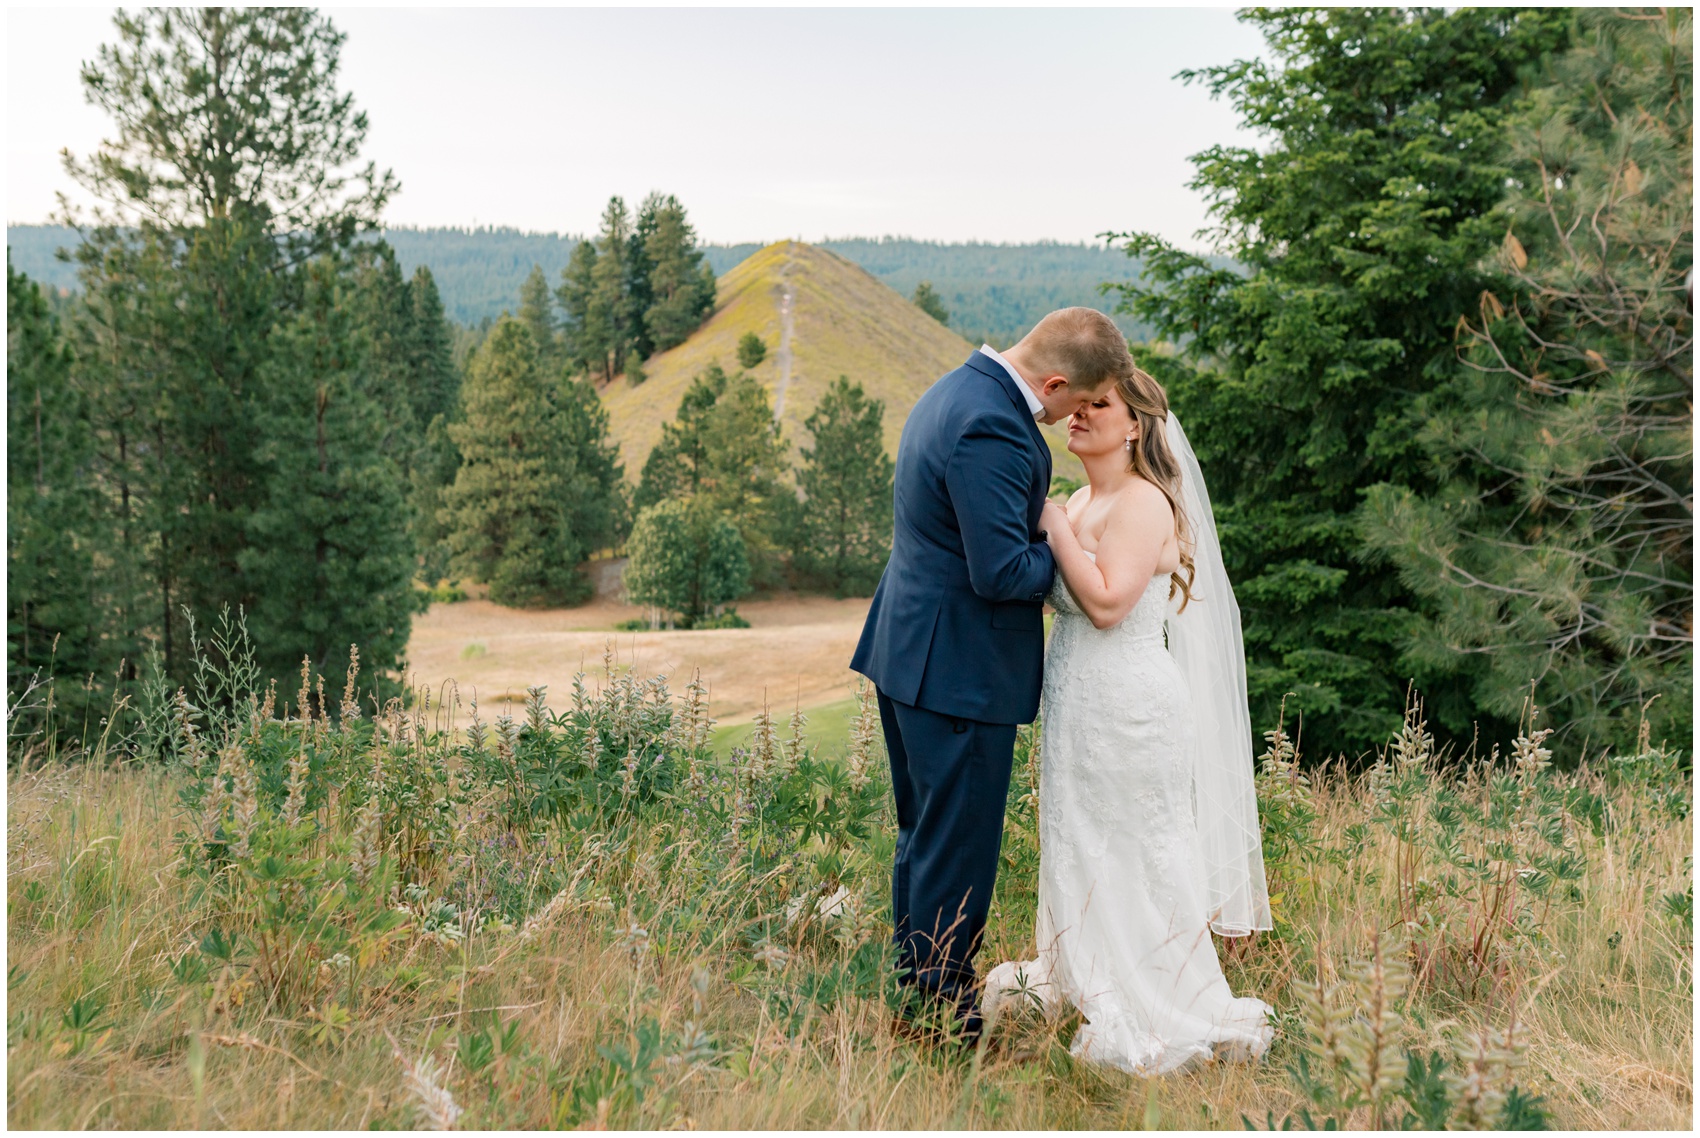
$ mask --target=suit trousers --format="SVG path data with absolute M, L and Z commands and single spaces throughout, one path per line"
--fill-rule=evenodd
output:
M 878 701 L 891 769 L 899 831 L 892 880 L 893 923 L 899 968 L 924 996 L 956 1005 L 965 1014 L 978 997 L 973 962 L 984 932 L 997 871 L 1017 727 L 952 717 L 898 702 L 879 691 Z

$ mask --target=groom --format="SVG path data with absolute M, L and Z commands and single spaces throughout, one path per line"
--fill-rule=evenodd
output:
M 892 553 L 875 595 L 851 667 L 874 681 L 890 760 L 899 829 L 892 884 L 899 975 L 910 990 L 905 1022 L 943 1013 L 953 1032 L 972 1042 L 980 1031 L 973 957 L 984 929 L 995 878 L 1017 725 L 1033 721 L 1038 710 L 1043 662 L 1043 607 L 1056 567 L 1037 525 L 1050 485 L 1052 459 L 1037 424 L 1058 422 L 1134 369 L 1125 338 L 1106 315 L 1077 306 L 1051 313 L 1003 355 L 986 345 L 924 392 L 903 426 L 896 464 Z

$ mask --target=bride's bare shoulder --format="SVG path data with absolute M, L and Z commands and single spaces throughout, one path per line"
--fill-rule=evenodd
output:
M 1173 508 L 1169 499 L 1158 486 L 1144 478 L 1135 476 L 1119 496 L 1116 505 L 1116 514 L 1129 521 L 1144 522 L 1162 518 L 1173 519 Z

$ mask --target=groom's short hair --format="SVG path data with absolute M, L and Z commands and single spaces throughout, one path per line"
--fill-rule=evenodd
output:
M 1109 317 L 1094 309 L 1078 306 L 1052 311 L 1023 338 L 1024 354 L 1047 375 L 1060 374 L 1067 378 L 1071 389 L 1093 391 L 1131 376 L 1135 367 L 1124 335 Z

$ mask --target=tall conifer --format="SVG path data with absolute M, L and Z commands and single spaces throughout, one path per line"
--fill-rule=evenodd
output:
M 496 325 L 469 365 L 464 392 L 464 421 L 447 427 L 462 461 L 441 512 L 457 570 L 490 585 L 490 598 L 504 604 L 531 605 L 574 603 L 588 596 L 588 584 L 577 569 L 589 554 L 618 540 L 623 516 L 619 495 L 620 470 L 613 445 L 606 439 L 606 418 L 594 393 L 577 380 L 545 378 L 529 328 L 507 316 Z
M 842 375 L 823 397 L 804 424 L 813 437 L 813 448 L 802 449 L 798 480 L 805 497 L 801 507 L 802 524 L 795 528 L 798 568 L 839 595 L 871 593 L 890 555 L 894 466 L 883 445 L 883 403 L 867 398 L 862 388 Z
M 7 672 L 13 704 L 34 675 L 54 674 L 75 679 L 58 692 L 59 702 L 74 698 L 85 679 L 96 672 L 104 679 L 117 660 L 110 658 L 102 635 L 110 618 L 97 595 L 94 556 L 100 538 L 92 430 L 87 403 L 72 381 L 72 359 L 58 324 L 37 284 L 7 265 L 8 537 L 7 580 Z

